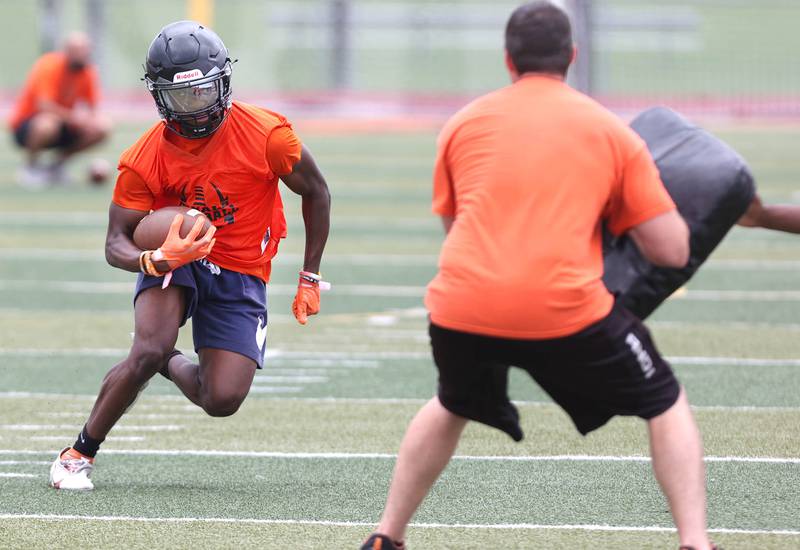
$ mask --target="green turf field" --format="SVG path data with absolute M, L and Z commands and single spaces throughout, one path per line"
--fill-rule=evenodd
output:
M 434 269 L 442 232 L 428 212 L 429 182 L 435 136 L 430 133 L 308 134 L 299 129 L 326 174 L 333 193 L 333 228 L 322 270 L 335 289 L 323 297 L 323 313 L 302 328 L 288 311 L 304 242 L 297 200 L 288 200 L 290 235 L 282 247 L 270 292 L 269 357 L 240 413 L 225 419 L 209 419 L 158 376 L 104 444 L 94 477 L 97 488 L 92 494 L 60 493 L 46 487 L 48 465 L 57 450 L 73 441 L 87 414 L 103 374 L 126 353 L 132 328 L 131 292 L 133 276 L 106 266 L 102 248 L 110 189 L 75 185 L 33 194 L 12 184 L 18 158 L 4 143 L 0 148 L 0 422 L 0 548 L 355 548 L 379 517 L 399 441 L 409 419 L 434 390 L 435 378 L 426 339 L 422 292 Z M 716 540 L 728 549 L 800 548 L 800 281 L 800 238 L 736 228 L 682 296 L 666 303 L 650 322 L 659 344 L 685 384 L 704 435 L 708 463 L 709 519 Z M 677 548 L 668 510 L 648 467 L 645 424 L 633 419 L 618 419 L 586 438 L 579 437 L 563 414 L 529 381 L 515 374 L 513 396 L 519 400 L 527 439 L 517 445 L 501 433 L 474 425 L 468 430 L 453 462 L 417 516 L 409 537 L 411 548 Z M 793 200 L 800 174 L 799 128 L 729 127 L 719 131 L 752 162 L 764 196 L 770 200 Z M 100 153 L 111 159 L 142 130 L 126 125 Z M 190 350 L 189 333 L 185 329 L 180 344 Z

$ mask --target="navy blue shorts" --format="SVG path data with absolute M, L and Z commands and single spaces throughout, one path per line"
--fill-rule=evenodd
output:
M 224 269 L 206 260 L 200 260 L 174 270 L 170 285 L 183 287 L 186 294 L 186 309 L 181 327 L 191 316 L 195 351 L 205 348 L 223 349 L 246 356 L 257 363 L 258 368 L 262 368 L 266 344 L 267 304 L 265 283 L 257 277 Z M 134 302 L 142 291 L 154 287 L 160 287 L 164 277 L 155 277 L 139 274 L 136 287 Z

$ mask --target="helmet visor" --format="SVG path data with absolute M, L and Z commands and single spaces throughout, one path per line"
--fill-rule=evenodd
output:
M 220 96 L 220 90 L 217 81 L 191 86 L 164 90 L 160 90 L 160 94 L 165 105 L 168 109 L 176 113 L 193 113 L 207 109 L 218 103 Z

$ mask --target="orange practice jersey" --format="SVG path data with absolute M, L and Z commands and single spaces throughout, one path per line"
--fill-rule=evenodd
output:
M 217 228 L 215 245 L 208 259 L 219 266 L 236 272 L 258 276 L 266 282 L 269 278 L 272 257 L 276 254 L 279 240 L 286 236 L 286 225 L 278 184 L 278 177 L 289 174 L 301 155 L 302 145 L 286 119 L 277 113 L 235 101 L 221 128 L 208 138 L 189 140 L 170 133 L 162 122 L 157 123 L 120 157 L 119 173 L 112 201 L 123 208 L 146 211 L 172 205 L 183 205 L 202 211 Z
M 34 65 L 29 74 L 25 84 L 9 119 L 9 124 L 14 130 L 25 120 L 38 112 L 38 104 L 40 100 L 48 100 L 68 109 L 73 108 L 78 101 L 84 101 L 93 107 L 97 104 L 99 97 L 98 79 L 94 67 L 90 66 L 76 72 L 69 71 L 67 57 L 63 52 L 51 52 L 40 57 Z
M 479 98 L 456 114 L 445 126 L 439 138 L 434 178 L 433 212 L 456 219 L 440 253 L 439 272 L 429 286 L 425 301 L 434 323 L 453 330 L 517 339 L 549 339 L 573 334 L 608 315 L 614 300 L 602 282 L 603 267 L 601 221 L 605 220 L 613 233 L 619 234 L 675 207 L 664 187 L 645 143 L 616 116 L 559 80 L 544 76 L 527 76 L 512 85 Z

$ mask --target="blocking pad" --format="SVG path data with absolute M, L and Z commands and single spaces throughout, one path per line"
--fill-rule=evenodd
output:
M 647 110 L 633 120 L 631 126 L 645 141 L 660 172 L 661 180 L 690 228 L 690 258 L 687 265 L 680 269 L 658 267 L 645 260 L 630 237 L 624 235 L 616 239 L 606 230 L 604 234 L 604 282 L 610 291 L 616 294 L 623 305 L 641 319 L 645 319 L 667 298 L 690 279 L 748 207 L 755 193 L 755 184 L 751 173 L 744 159 L 728 145 L 704 130 L 692 124 L 679 114 L 665 107 L 656 107 Z

